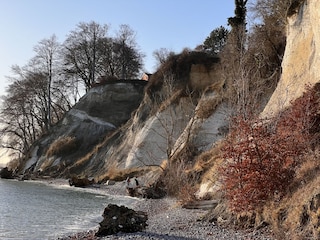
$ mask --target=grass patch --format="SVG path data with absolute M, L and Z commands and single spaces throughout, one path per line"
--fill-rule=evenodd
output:
M 77 149 L 77 142 L 75 137 L 67 136 L 58 139 L 51 144 L 48 149 L 46 153 L 46 157 L 49 158 L 53 156 L 59 156 L 67 154 L 73 152 Z

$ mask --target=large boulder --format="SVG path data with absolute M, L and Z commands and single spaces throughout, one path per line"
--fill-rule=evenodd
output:
M 100 221 L 100 226 L 96 236 L 100 236 L 99 237 L 118 233 L 120 232 L 129 233 L 143 231 L 146 227 L 148 218 L 146 213 L 142 212 L 135 211 L 124 206 L 118 206 L 114 204 L 109 204 L 104 210 L 102 223 Z

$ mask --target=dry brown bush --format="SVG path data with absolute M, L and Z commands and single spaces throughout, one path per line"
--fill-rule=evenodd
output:
M 173 87 L 178 89 L 184 89 L 188 87 L 189 83 L 189 75 L 191 68 L 192 64 L 204 64 L 209 69 L 214 64 L 219 62 L 219 58 L 210 55 L 204 52 L 198 52 L 192 51 L 185 49 L 181 54 L 171 55 L 169 56 L 167 61 L 163 63 L 160 67 L 151 77 L 146 88 L 146 92 L 151 95 L 160 90 L 161 90 L 165 80 L 168 75 L 172 76 L 175 80 L 173 83 Z
M 266 124 L 262 121 L 253 117 L 244 118 L 242 115 L 234 119 L 230 133 L 222 149 L 224 159 L 226 160 L 225 165 L 221 168 L 221 172 L 224 183 L 224 187 L 231 209 L 236 212 L 253 210 L 263 206 L 265 202 L 273 198 L 276 192 L 282 196 L 287 194 L 288 189 L 294 182 L 295 171 L 305 153 L 308 152 L 310 147 L 313 148 L 314 139 L 318 137 L 320 116 L 318 110 L 320 106 L 320 90 L 318 85 L 313 88 L 307 87 L 305 94 L 293 102 L 291 107 L 280 114 L 274 119 Z
M 18 170 L 19 166 L 21 165 L 21 161 L 18 159 L 14 159 L 10 161 L 7 163 L 7 165 L 8 169 L 14 171 L 14 170 Z
M 180 161 L 176 161 L 173 163 L 168 164 L 166 169 L 165 169 L 160 177 L 159 182 L 161 182 L 164 187 L 167 194 L 169 196 L 177 197 L 183 204 L 192 201 L 196 199 L 195 195 L 196 189 L 196 182 L 193 175 L 189 173 L 188 169 L 191 167 L 187 166 L 184 162 Z

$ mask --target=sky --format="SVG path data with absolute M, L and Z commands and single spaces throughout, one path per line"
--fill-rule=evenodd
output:
M 128 24 L 136 33 L 136 41 L 141 51 L 145 54 L 144 63 L 144 71 L 152 73 L 155 69 L 155 61 L 152 53 L 156 50 L 163 48 L 179 53 L 185 48 L 193 49 L 204 41 L 212 30 L 222 25 L 227 27 L 227 18 L 234 16 L 234 0 L 116 0 L 0 0 L 0 7 L 1 11 L 0 18 L 0 95 L 4 95 L 6 87 L 9 83 L 6 76 L 12 76 L 11 66 L 15 65 L 22 66 L 26 65 L 35 54 L 33 49 L 41 40 L 46 39 L 55 34 L 59 42 L 63 43 L 69 33 L 74 30 L 80 22 L 89 22 L 94 21 L 102 25 L 106 23 L 110 27 L 109 34 L 113 36 L 121 24 Z

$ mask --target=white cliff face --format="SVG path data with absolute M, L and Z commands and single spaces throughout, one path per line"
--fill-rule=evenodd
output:
M 147 119 L 143 126 L 135 132 L 127 135 L 125 143 L 130 149 L 125 160 L 124 168 L 127 168 L 146 165 L 160 165 L 163 161 L 168 159 L 168 155 L 173 158 L 180 153 L 189 144 L 191 144 L 200 150 L 204 151 L 209 149 L 214 145 L 216 141 L 220 140 L 223 136 L 221 129 L 227 125 L 226 116 L 226 106 L 220 104 L 221 95 L 221 91 L 224 81 L 219 78 L 218 70 L 219 66 L 214 65 L 209 68 L 202 64 L 196 64 L 191 66 L 191 70 L 189 74 L 191 88 L 194 89 L 202 90 L 210 86 L 211 91 L 203 95 L 196 107 L 189 97 L 179 99 L 179 104 L 171 103 L 165 110 L 161 111 Z M 213 113 L 205 119 L 197 115 L 198 108 L 202 108 L 202 104 L 211 101 L 216 107 Z
M 287 43 L 283 61 L 282 64 L 282 70 L 283 70 L 281 78 L 276 89 L 261 115 L 262 118 L 267 118 L 275 114 L 279 111 L 289 106 L 291 102 L 299 97 L 303 94 L 306 85 L 310 85 L 312 86 L 320 81 L 320 0 L 305 0 L 300 6 L 294 15 L 288 17 L 287 30 Z
M 179 104 L 172 104 L 162 111 L 149 118 L 144 125 L 128 142 L 132 142 L 132 146 L 125 161 L 125 168 L 135 167 L 136 166 L 157 165 L 161 165 L 162 162 L 168 158 L 168 150 L 172 148 L 176 140 L 183 131 L 195 107 L 187 97 L 186 99 L 181 99 Z M 171 141 L 172 146 L 169 145 Z
M 180 153 L 189 144 L 195 147 L 202 152 L 211 149 L 215 144 L 217 142 L 225 137 L 226 132 L 228 128 L 228 119 L 230 115 L 230 110 L 227 105 L 223 102 L 219 101 L 221 98 L 220 94 L 216 91 L 212 91 L 214 92 L 209 92 L 203 95 L 197 106 L 195 110 L 197 112 L 202 105 L 201 102 L 209 102 L 216 106 L 212 114 L 206 118 L 203 118 L 195 114 L 193 118 L 190 118 L 188 125 L 186 127 L 175 143 L 172 153 L 173 156 Z

